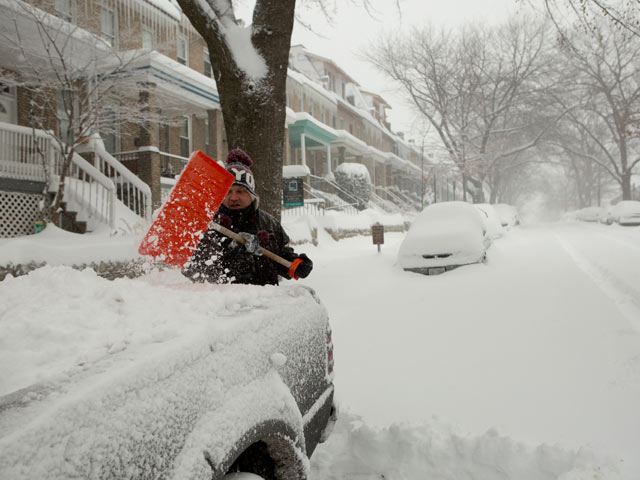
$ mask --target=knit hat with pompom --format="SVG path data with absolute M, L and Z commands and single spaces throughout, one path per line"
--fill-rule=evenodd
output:
M 251 168 L 253 166 L 253 162 L 249 155 L 241 149 L 237 148 L 230 151 L 227 156 L 225 168 L 236 178 L 233 184 L 245 188 L 253 198 L 256 208 L 258 203 L 258 197 L 255 191 L 255 180 Z

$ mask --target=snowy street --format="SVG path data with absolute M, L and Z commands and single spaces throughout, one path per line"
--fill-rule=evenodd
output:
M 367 426 L 443 421 L 458 427 L 463 434 L 480 436 L 491 430 L 532 447 L 545 444 L 572 451 L 585 447 L 616 462 L 622 479 L 640 478 L 640 465 L 637 454 L 640 443 L 640 317 L 640 229 L 580 223 L 517 227 L 490 247 L 487 265 L 472 265 L 433 277 L 405 272 L 393 265 L 403 234 L 387 234 L 381 253 L 363 238 L 342 240 L 339 248 L 329 248 L 327 238 L 310 254 L 318 266 L 306 283 L 315 288 L 329 310 L 336 349 L 336 393 L 342 409 L 362 417 Z M 530 470 L 519 478 L 557 478 L 533 475 Z

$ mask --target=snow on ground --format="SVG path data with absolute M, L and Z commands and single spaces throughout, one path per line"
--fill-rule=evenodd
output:
M 403 272 L 394 264 L 402 234 L 388 234 L 380 255 L 363 239 L 341 240 L 339 249 L 332 249 L 326 240 L 308 254 L 320 265 L 306 281 L 325 300 L 334 330 L 337 398 L 372 428 L 430 420 L 433 414 L 460 428 L 468 441 L 493 430 L 531 447 L 556 444 L 564 453 L 593 450 L 608 457 L 624 479 L 639 479 L 640 415 L 635 407 L 640 399 L 640 335 L 634 319 L 640 318 L 640 288 L 634 276 L 640 268 L 640 230 L 604 225 L 561 224 L 514 229 L 490 248 L 488 264 L 469 266 L 432 278 Z M 607 270 L 597 276 L 585 275 L 585 265 L 575 261 L 576 251 L 590 260 L 589 267 L 596 272 L 599 264 Z M 348 300 L 340 298 L 344 285 L 361 285 L 349 288 Z M 574 245 L 574 255 L 567 255 L 567 244 Z M 507 478 L 529 478 L 516 475 Z
M 303 244 L 295 248 L 314 259 L 314 272 L 300 283 L 314 287 L 329 312 L 334 334 L 336 366 L 336 397 L 342 414 L 330 441 L 318 447 L 312 459 L 311 479 L 447 478 L 542 480 L 611 479 L 636 480 L 640 477 L 640 411 L 640 287 L 636 278 L 640 267 L 640 228 L 571 223 L 513 228 L 489 249 L 487 265 L 471 265 L 432 278 L 403 271 L 396 265 L 397 250 L 405 234 L 387 233 L 380 254 L 367 236 L 335 241 L 320 229 L 319 245 Z M 63 366 L 58 363 L 65 358 L 75 364 L 180 336 L 192 308 L 199 312 L 248 302 L 248 291 L 279 290 L 294 284 L 288 280 L 280 287 L 239 287 L 219 298 L 217 305 L 194 305 L 195 290 L 208 287 L 180 283 L 181 295 L 167 295 L 164 284 L 179 281 L 174 272 L 152 272 L 140 279 L 109 282 L 89 272 L 71 273 L 63 267 L 45 267 L 25 277 L 0 281 L 0 356 L 0 379 L 5 392 L 35 378 L 44 378 Z M 65 240 L 38 244 L 36 236 L 12 241 L 0 240 L 0 262 L 9 257 L 19 264 L 31 255 L 60 264 L 73 255 L 74 248 L 89 238 L 52 231 L 48 234 Z M 79 249 L 84 258 L 122 255 L 135 246 L 136 238 L 121 237 L 101 237 Z M 98 335 L 81 320 L 94 312 L 93 325 L 102 325 L 104 335 Z M 136 319 L 144 304 L 150 314 L 144 322 Z M 10 356 L 20 350 L 33 352 L 17 360 Z

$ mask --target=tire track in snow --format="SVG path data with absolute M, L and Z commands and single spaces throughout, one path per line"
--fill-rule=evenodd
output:
M 619 232 L 603 231 L 603 230 L 594 226 L 589 226 L 589 229 L 594 232 L 601 237 L 618 244 L 628 248 L 632 250 L 640 252 L 640 246 L 637 242 L 637 239 L 632 238 L 630 234 L 636 233 L 631 231 L 626 234 L 624 239 L 614 233 L 621 233 Z M 640 235 L 637 236 L 640 238 Z
M 556 239 L 569 255 L 580 270 L 587 274 L 603 293 L 612 300 L 618 309 L 629 322 L 636 331 L 640 332 L 640 291 L 635 287 L 624 280 L 602 265 L 590 260 L 565 238 L 558 233 L 554 233 Z M 608 235 L 602 235 L 604 238 Z

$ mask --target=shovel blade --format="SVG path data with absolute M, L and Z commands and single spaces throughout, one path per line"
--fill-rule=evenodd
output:
M 207 155 L 198 150 L 193 153 L 188 163 L 140 244 L 138 251 L 141 255 L 146 255 L 170 265 L 182 268 L 189 259 L 216 213 L 235 177 Z

